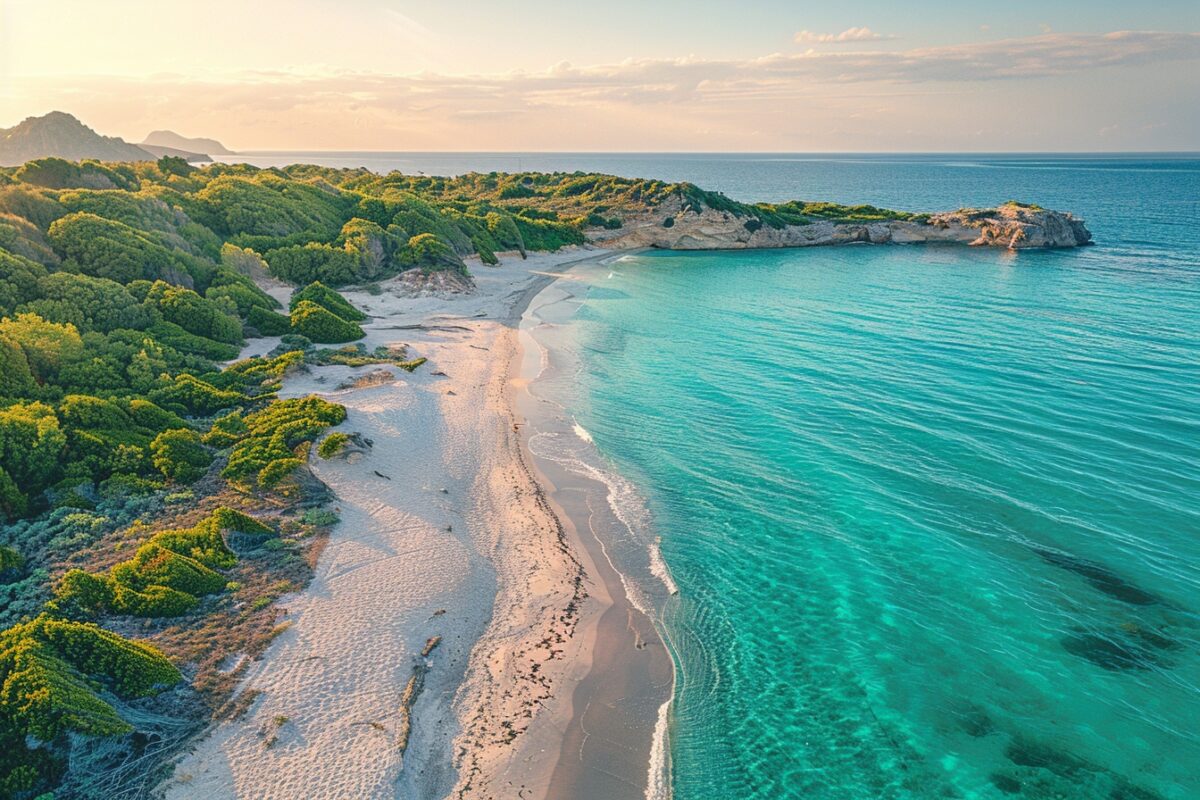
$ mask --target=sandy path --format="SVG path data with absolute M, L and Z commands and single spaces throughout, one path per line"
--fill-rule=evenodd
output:
M 508 369 L 517 347 L 516 320 L 523 305 L 547 279 L 539 273 L 592 254 L 577 252 L 504 260 L 500 268 L 473 267 L 480 288 L 472 295 L 446 299 L 383 296 L 348 295 L 372 315 L 366 345 L 404 342 L 430 362 L 411 375 L 395 369 L 396 381 L 365 389 L 334 391 L 346 378 L 375 368 L 325 367 L 287 382 L 285 397 L 317 392 L 348 407 L 344 431 L 358 431 L 375 445 L 360 458 L 315 462 L 314 471 L 335 491 L 342 521 L 335 529 L 308 589 L 284 601 L 290 626 L 249 670 L 240 690 L 262 692 L 242 719 L 219 724 L 184 757 L 163 790 L 167 798 L 347 798 L 510 797 L 543 795 L 561 747 L 560 732 L 570 718 L 570 689 L 588 671 L 590 638 L 582 633 L 598 617 L 599 604 L 586 599 L 588 561 L 547 505 L 519 452 L 508 393 Z M 413 711 L 411 735 L 402 754 L 402 693 L 418 662 L 429 668 Z M 428 638 L 437 635 L 443 642 L 426 660 L 420 654 Z M 536 715 L 540 722 L 528 735 L 522 733 Z

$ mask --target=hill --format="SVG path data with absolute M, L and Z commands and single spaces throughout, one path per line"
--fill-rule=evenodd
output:
M 119 138 L 102 136 L 68 113 L 53 111 L 41 117 L 30 117 L 12 128 L 0 130 L 0 166 L 16 166 L 32 160 L 49 157 L 57 157 L 72 161 L 91 159 L 106 161 L 139 161 L 152 160 L 156 157 L 144 150 Z
M 172 148 L 193 153 L 200 153 L 210 155 L 233 155 L 233 151 L 227 149 L 218 140 L 207 138 L 193 137 L 186 137 L 169 130 L 157 130 L 147 135 L 142 145 L 149 145 Z
M 190 163 L 198 163 L 211 162 L 212 160 L 207 154 L 191 151 L 182 150 L 172 147 L 143 143 L 139 146 L 157 158 L 168 157 L 176 157 L 181 158 Z

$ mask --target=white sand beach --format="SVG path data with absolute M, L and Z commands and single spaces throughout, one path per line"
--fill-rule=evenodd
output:
M 510 370 L 518 352 L 517 322 L 525 305 L 563 264 L 604 255 L 604 251 L 577 250 L 522 259 L 508 254 L 497 268 L 471 264 L 478 285 L 475 293 L 437 297 L 400 297 L 387 282 L 381 295 L 347 291 L 346 296 L 369 314 L 366 345 L 408 344 L 410 356 L 430 359 L 412 374 L 387 365 L 395 380 L 364 388 L 334 388 L 378 368 L 321 367 L 286 381 L 284 396 L 319 394 L 347 406 L 348 418 L 340 430 L 359 433 L 374 444 L 363 454 L 326 461 L 314 458 L 313 470 L 336 494 L 341 523 L 335 527 L 309 587 L 281 601 L 290 626 L 248 670 L 239 691 L 259 693 L 243 716 L 214 726 L 179 763 L 163 791 L 170 800 L 241 798 L 545 797 L 572 714 L 572 690 L 588 673 L 596 623 L 612 599 L 571 526 L 551 510 L 519 447 L 519 426 L 512 413 Z M 404 695 L 414 674 L 420 674 L 410 716 Z M 433 636 L 441 640 L 428 656 L 421 656 Z

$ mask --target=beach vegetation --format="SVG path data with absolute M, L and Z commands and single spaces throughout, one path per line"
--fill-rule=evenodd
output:
M 92 618 L 104 612 L 143 617 L 175 617 L 191 612 L 204 596 L 219 593 L 226 588 L 228 580 L 221 571 L 231 568 L 236 562 L 236 557 L 223 538 L 229 532 L 270 535 L 274 530 L 247 515 L 229 508 L 219 508 L 189 528 L 159 531 L 139 547 L 131 558 L 115 565 L 106 573 L 91 573 L 78 569 L 69 570 L 58 583 L 52 607 L 60 613 L 75 617 Z
M 188 427 L 163 431 L 149 443 L 153 466 L 160 471 L 166 479 L 181 484 L 191 483 L 203 476 L 211 465 L 213 457 L 209 450 L 202 442 L 200 434 Z
M 340 294 L 318 281 L 315 281 L 293 294 L 290 301 L 290 307 L 293 311 L 300 302 L 307 301 L 315 303 L 346 321 L 357 322 L 365 320 L 367 316 L 355 307 Z
M 363 338 L 364 332 L 356 323 L 343 319 L 322 306 L 307 300 L 302 300 L 292 310 L 290 320 L 292 332 L 302 335 L 315 343 L 341 343 Z
M 348 434 L 339 431 L 329 434 L 320 444 L 317 451 L 319 456 L 324 459 L 329 459 L 339 455 L 349 442 L 350 438 Z
M 128 639 L 94 625 L 44 614 L 0 632 L 0 770 L 0 795 L 8 797 L 29 796 L 62 771 L 67 736 L 121 736 L 134 730 L 109 699 L 113 697 L 129 700 L 147 696 L 178 683 L 183 677 L 158 648 Z
M 246 324 L 255 331 L 264 336 L 281 336 L 291 331 L 291 322 L 290 318 L 271 310 L 255 306 L 246 313 Z
M 804 225 L 824 221 L 839 223 L 864 223 L 886 221 L 915 221 L 920 216 L 912 213 L 880 208 L 870 205 L 860 205 L 850 206 L 827 202 L 814 202 L 792 201 L 787 203 L 775 204 L 760 203 L 753 206 L 754 215 L 765 224 L 777 228 L 789 225 Z

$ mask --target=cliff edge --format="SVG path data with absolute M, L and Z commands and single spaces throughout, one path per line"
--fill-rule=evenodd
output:
M 779 248 L 865 243 L 882 244 L 947 243 L 1020 249 L 1077 247 L 1090 243 L 1092 238 L 1083 221 L 1069 213 L 1048 210 L 1032 205 L 1009 202 L 992 209 L 962 209 L 950 212 L 910 215 L 904 218 L 872 220 L 820 219 L 798 224 L 771 224 L 755 217 L 701 205 L 683 198 L 671 198 L 642 214 L 625 218 L 620 228 L 589 231 L 589 239 L 600 246 L 623 249 L 646 248 L 685 250 Z

